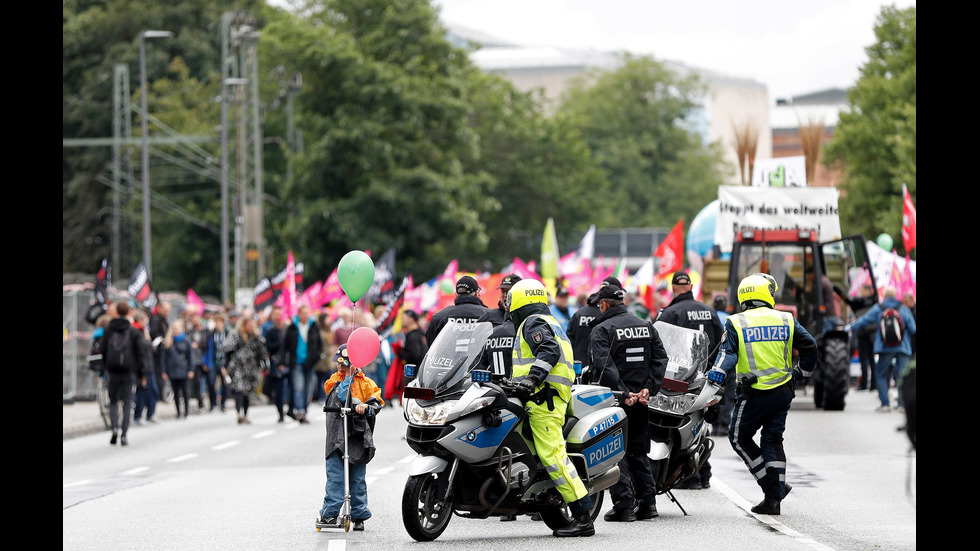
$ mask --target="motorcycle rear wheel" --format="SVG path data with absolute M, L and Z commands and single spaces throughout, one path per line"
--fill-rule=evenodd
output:
M 572 522 L 573 516 L 567 505 L 567 503 L 561 506 L 541 512 L 541 516 L 546 525 L 553 530 L 565 527 Z M 603 502 L 604 491 L 590 495 L 593 505 L 590 511 L 590 516 L 594 522 L 598 516 Z
M 417 541 L 432 541 L 439 537 L 446 529 L 453 514 L 451 495 L 449 500 L 444 501 L 438 498 L 438 477 L 433 474 L 413 475 L 407 480 L 402 499 L 402 511 L 403 523 L 409 535 Z

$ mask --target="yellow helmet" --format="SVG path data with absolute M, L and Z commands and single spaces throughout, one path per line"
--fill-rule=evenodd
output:
M 544 285 L 539 281 L 532 279 L 525 278 L 515 284 L 510 290 L 507 297 L 507 306 L 509 311 L 513 312 L 518 309 L 529 304 L 538 303 L 548 305 L 548 300 L 547 291 Z
M 753 274 L 744 278 L 739 284 L 737 294 L 738 300 L 741 306 L 751 300 L 759 300 L 769 305 L 770 308 L 774 307 L 774 294 L 776 287 L 774 279 L 763 274 Z
M 767 279 L 770 283 L 770 290 L 772 295 L 775 296 L 775 294 L 779 289 L 778 285 L 774 277 L 767 273 L 757 273 L 751 275 L 756 275 L 761 276 Z

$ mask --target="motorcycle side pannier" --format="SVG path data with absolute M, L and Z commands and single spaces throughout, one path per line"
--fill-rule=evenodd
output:
M 626 415 L 621 407 L 606 407 L 580 417 L 566 437 L 568 454 L 580 476 L 587 480 L 614 467 L 625 455 L 627 434 Z

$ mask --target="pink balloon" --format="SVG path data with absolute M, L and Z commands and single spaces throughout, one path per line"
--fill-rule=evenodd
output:
M 377 356 L 380 350 L 380 338 L 375 330 L 367 327 L 361 327 L 354 330 L 348 338 L 348 356 L 353 366 L 359 368 L 363 368 L 372 362 Z

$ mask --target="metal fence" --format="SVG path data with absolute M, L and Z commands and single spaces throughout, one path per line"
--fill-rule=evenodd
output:
M 63 290 L 63 403 L 70 403 L 76 401 L 90 401 L 96 399 L 99 375 L 88 369 L 87 357 L 91 348 L 92 335 L 95 327 L 85 320 L 86 312 L 95 299 L 91 283 L 83 285 L 64 285 Z M 183 310 L 186 303 L 186 297 L 173 293 L 160 293 L 160 299 L 169 301 L 172 305 L 171 317 Z M 128 295 L 113 292 L 110 288 L 109 298 L 113 301 L 120 300 L 128 300 Z

